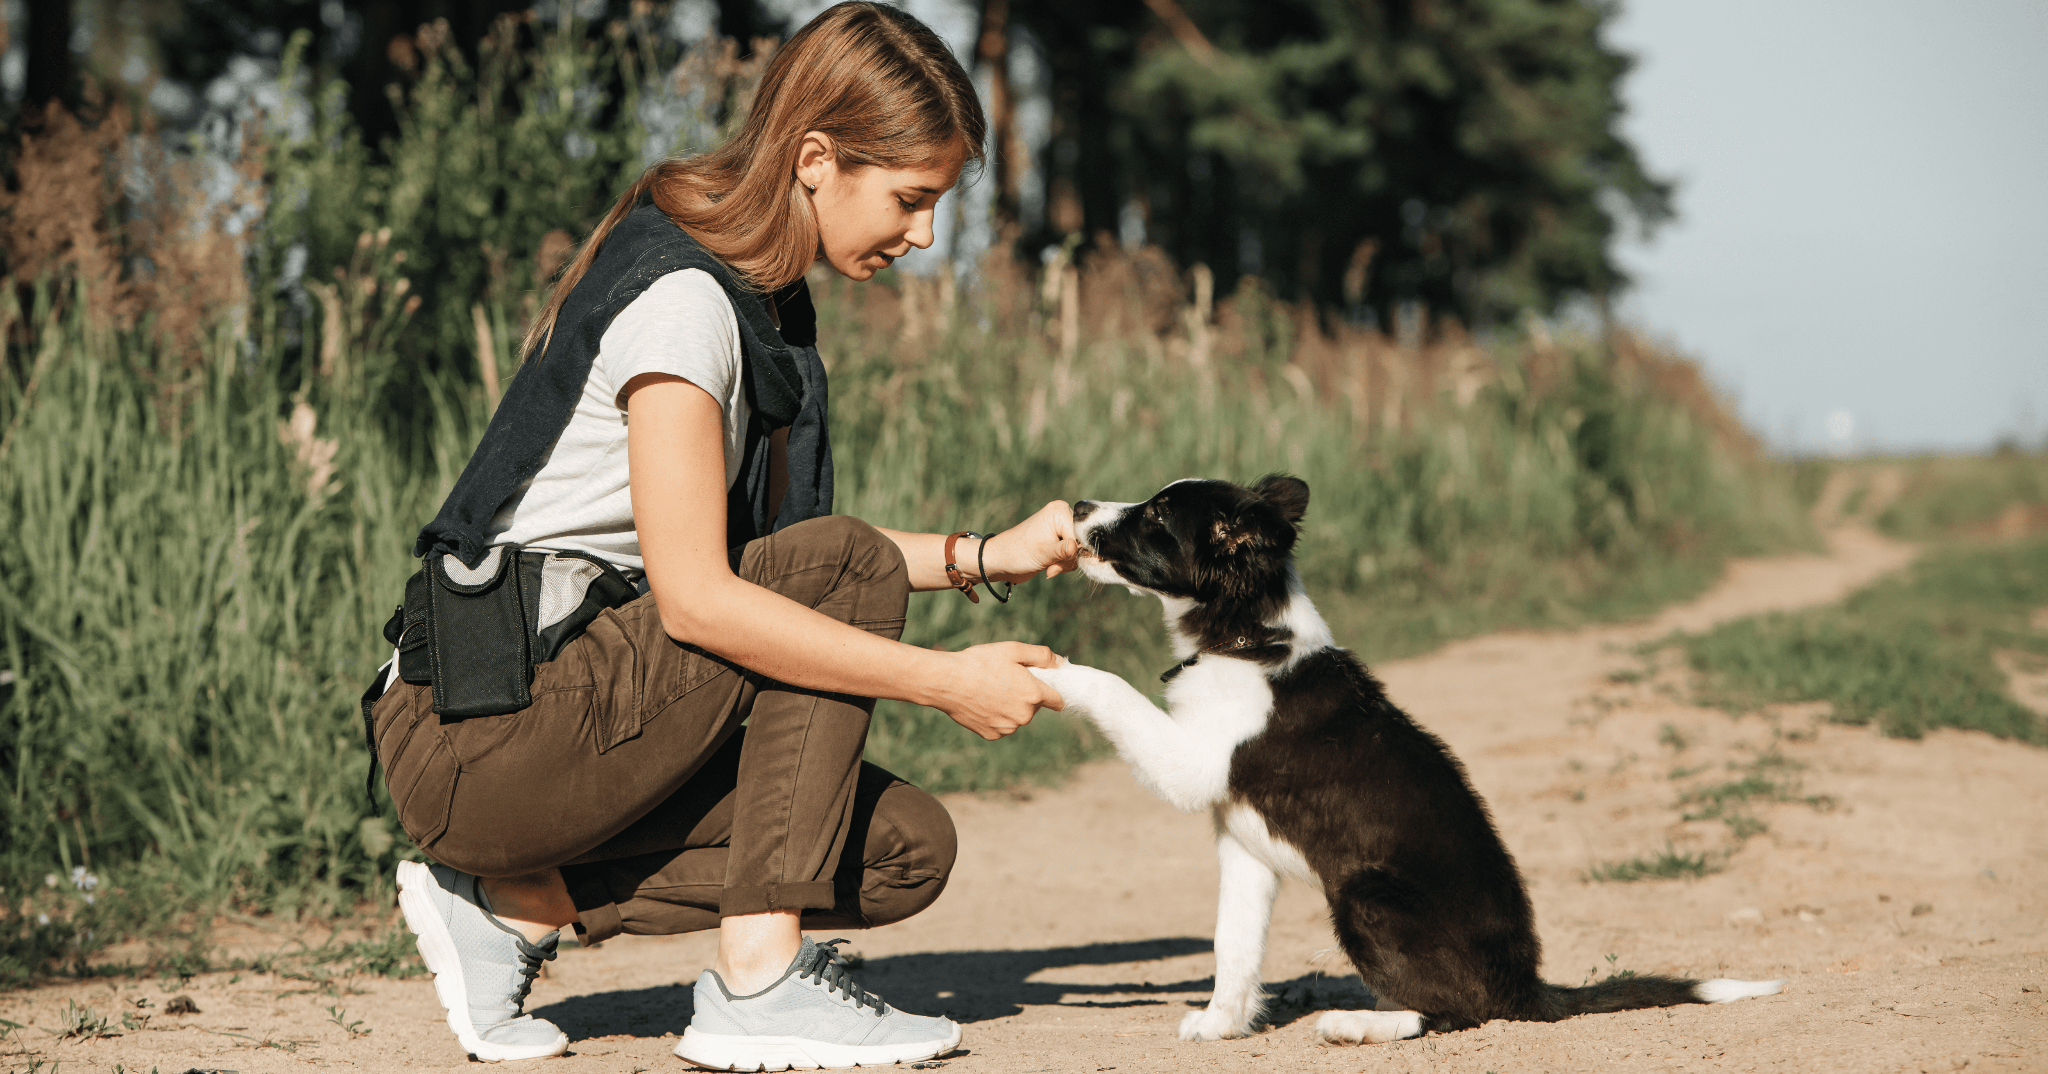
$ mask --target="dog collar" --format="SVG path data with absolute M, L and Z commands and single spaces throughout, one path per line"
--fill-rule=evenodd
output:
M 1160 681 L 1169 683 L 1180 673 L 1197 662 L 1203 655 L 1219 655 L 1263 644 L 1270 644 L 1270 642 L 1256 642 L 1248 636 L 1241 636 L 1229 643 L 1204 648 L 1178 663 L 1172 668 L 1161 674 Z

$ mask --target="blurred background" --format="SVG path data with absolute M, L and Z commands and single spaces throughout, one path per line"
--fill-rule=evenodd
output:
M 2048 271 L 2048 9 L 2027 2 L 1727 4 L 1561 0 L 913 0 L 976 78 L 992 122 L 986 163 L 942 203 L 937 243 L 863 286 L 813 272 L 832 389 L 838 511 L 906 529 L 998 528 L 1052 498 L 1139 498 L 1173 478 L 1296 472 L 1315 489 L 1298 565 L 1342 642 L 1377 660 L 1485 631 L 1635 617 L 1706 589 L 1732 556 L 1823 551 L 1842 525 L 1944 549 L 1939 570 L 1839 620 L 1782 621 L 1685 650 L 1724 703 L 1830 699 L 1833 719 L 1906 735 L 1953 725 L 2036 743 L 2048 737 L 2006 686 L 2004 652 L 2048 658 L 2048 484 L 2048 355 L 2038 326 Z M 823 7 L 808 0 L 207 0 L 0 0 L 0 774 L 0 891 L 0 958 L 0 981 L 70 967 L 125 935 L 151 938 L 155 959 L 208 965 L 207 910 L 330 917 L 384 904 L 386 867 L 415 850 L 366 799 L 358 693 L 388 652 L 378 633 L 415 564 L 409 554 L 520 364 L 516 343 L 579 239 L 651 161 L 713 147 L 738 124 L 775 44 Z M 906 640 L 949 647 L 1020 636 L 1149 684 L 1168 660 L 1154 609 L 1057 582 L 1024 587 L 1007 607 L 921 598 Z M 986 746 L 927 709 L 883 703 L 869 756 L 940 791 L 1053 780 L 1104 746 L 1081 724 L 1044 713 L 1026 733 Z M 406 959 L 402 931 L 354 958 Z

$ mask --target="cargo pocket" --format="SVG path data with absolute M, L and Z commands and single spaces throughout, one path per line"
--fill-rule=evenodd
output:
M 447 739 L 429 722 L 421 734 L 415 734 L 408 750 L 390 765 L 387 780 L 401 825 L 417 847 L 426 850 L 444 833 L 448 825 L 459 767 Z
M 582 636 L 565 653 L 563 659 L 587 661 L 594 692 L 589 714 L 592 741 L 600 754 L 640 734 L 642 711 L 642 670 L 639 649 L 617 612 L 608 608 L 591 621 Z

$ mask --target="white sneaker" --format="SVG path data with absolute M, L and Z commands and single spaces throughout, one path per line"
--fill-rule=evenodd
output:
M 843 939 L 817 944 L 804 936 L 800 951 L 785 974 L 769 987 L 749 996 L 733 996 L 717 973 L 706 969 L 696 982 L 694 1015 L 674 1054 L 697 1065 L 719 1070 L 757 1071 L 868 1066 L 928 1059 L 957 1048 L 962 1038 L 961 1026 L 943 1017 L 921 1017 L 898 1011 L 853 983 L 835 948 Z
M 532 944 L 487 911 L 477 877 L 442 866 L 407 861 L 397 865 L 399 905 L 428 970 L 434 974 L 435 992 L 447 1012 L 448 1024 L 472 1058 L 488 1062 L 541 1058 L 563 1054 L 569 1045 L 566 1035 L 552 1023 L 522 1013 L 523 1004 L 543 962 L 556 958 L 558 935 L 550 935 L 541 945 Z

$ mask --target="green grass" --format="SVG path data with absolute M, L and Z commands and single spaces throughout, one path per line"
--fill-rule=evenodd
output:
M 1968 729 L 2037 744 L 2048 743 L 2042 720 L 2013 699 L 1993 655 L 2001 650 L 2048 657 L 2048 634 L 2032 626 L 2030 616 L 2048 603 L 2048 538 L 2001 545 L 1961 544 L 1936 548 L 1900 575 L 1870 585 L 1838 606 L 1738 620 L 1700 635 L 1674 640 L 1700 677 L 1697 693 L 1702 701 L 1739 713 L 1776 703 L 1828 701 L 1834 723 L 1877 726 L 1887 735 L 1913 738 L 1940 727 Z
M 1697 879 L 1721 871 L 1724 863 L 1707 853 L 1680 852 L 1668 842 L 1664 848 L 1654 853 L 1616 862 L 1599 862 L 1589 867 L 1583 878 L 1592 882 L 1634 882 L 1646 880 Z
M 2007 510 L 2032 508 L 2048 514 L 2048 452 L 2029 453 L 2007 448 L 1990 455 L 1911 458 L 1891 462 L 1904 471 L 1905 485 L 1899 497 L 1877 516 L 1878 527 L 1891 535 L 1914 540 L 1927 540 L 1975 530 L 1993 530 Z
M 1833 809 L 1835 801 L 1826 795 L 1801 795 L 1802 782 L 1798 773 L 1806 766 L 1772 747 L 1745 763 L 1729 762 L 1726 769 L 1740 778 L 1696 785 L 1682 791 L 1678 801 L 1685 821 L 1720 820 L 1739 843 L 1767 830 L 1767 824 L 1755 815 L 1752 806 L 1756 803 L 1802 802 L 1819 810 Z M 1674 770 L 1670 777 L 1675 781 L 1705 771 L 1704 767 L 1691 770 Z

